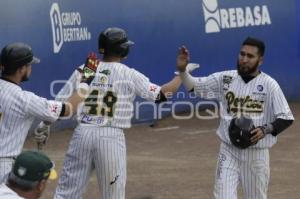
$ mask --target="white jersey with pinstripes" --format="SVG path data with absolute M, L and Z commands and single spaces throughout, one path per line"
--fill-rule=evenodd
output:
M 126 144 L 123 129 L 131 127 L 131 119 L 133 115 L 133 102 L 136 96 L 139 96 L 150 101 L 155 101 L 160 93 L 160 86 L 151 83 L 148 78 L 136 70 L 132 69 L 121 63 L 113 62 L 100 62 L 97 68 L 96 75 L 90 86 L 90 95 L 78 109 L 77 119 L 79 123 L 73 134 L 68 151 L 65 158 L 63 168 L 54 197 L 56 199 L 81 199 L 92 170 L 95 168 L 98 181 L 101 198 L 114 199 L 125 199 L 125 187 L 127 174 L 126 169 Z M 78 85 L 81 74 L 77 69 L 65 85 L 58 94 L 56 99 L 64 101 L 73 91 Z M 82 69 L 83 65 L 78 68 Z
M 59 116 L 61 112 L 62 103 L 42 98 L 34 94 L 34 93 L 22 90 L 19 86 L 11 82 L 1 79 L 0 80 L 0 147 L 0 158 L 7 157 L 13 157 L 18 155 L 21 151 L 29 129 L 33 122 L 35 118 L 40 120 L 54 122 Z
M 293 116 L 287 102 L 281 89 L 277 82 L 268 75 L 262 72 L 256 77 L 247 83 L 239 76 L 236 70 L 228 71 L 218 72 L 205 77 L 201 77 L 196 80 L 196 85 L 194 86 L 194 90 L 197 95 L 207 99 L 216 98 L 220 103 L 220 124 L 218 128 L 217 133 L 223 142 L 231 144 L 228 133 L 228 128 L 233 115 L 243 112 L 249 115 L 253 120 L 255 126 L 261 126 L 274 121 L 275 119 L 280 118 L 288 120 L 294 120 Z M 277 142 L 277 136 L 267 135 L 255 145 L 254 145 L 249 148 L 270 148 Z
M 29 129 L 31 125 L 35 118 L 40 120 L 54 122 L 58 118 L 61 111 L 62 103 L 42 98 L 34 94 L 34 93 L 22 90 L 19 86 L 15 84 L 2 79 L 0 79 L 0 112 L 1 116 L 0 121 L 0 157 L 12 157 L 18 155 L 21 151 L 26 137 Z
M 0 183 L 5 182 L 12 167 L 13 161 L 13 157 L 17 156 L 21 151 L 23 147 L 29 129 L 35 119 L 39 119 L 45 121 L 54 122 L 59 116 L 61 112 L 62 106 L 62 102 L 51 101 L 40 97 L 30 92 L 22 90 L 19 86 L 9 81 L 3 80 L 5 79 L 0 79 Z
M 194 91 L 198 95 L 207 99 L 216 98 L 220 103 L 220 124 L 218 128 L 217 133 L 222 141 L 220 147 L 219 156 L 216 170 L 214 190 L 214 198 L 219 199 L 237 199 L 237 187 L 240 182 L 243 190 L 244 198 L 267 199 L 267 192 L 270 174 L 269 161 L 269 148 L 273 146 L 277 140 L 277 136 L 267 135 L 256 144 L 248 148 L 243 150 L 236 147 L 231 144 L 228 133 L 228 128 L 233 116 L 241 113 L 246 114 L 252 118 L 255 126 L 261 126 L 269 123 L 278 118 L 290 120 L 294 119 L 290 109 L 281 89 L 276 81 L 266 74 L 262 72 L 252 80 L 247 83 L 239 76 L 236 70 L 215 73 L 208 76 L 195 79 Z
M 155 101 L 161 89 L 158 85 L 151 83 L 148 78 L 141 73 L 121 63 L 113 62 L 102 62 L 102 60 L 97 68 L 96 75 L 90 86 L 91 90 L 90 95 L 82 106 L 79 106 L 77 113 L 78 113 L 77 121 L 83 125 L 91 125 L 113 127 L 120 128 L 122 129 L 131 127 L 131 119 L 133 115 L 133 102 L 136 96 L 139 96 L 150 101 Z M 65 85 L 56 96 L 56 99 L 64 101 L 77 87 L 81 76 L 80 72 L 76 70 Z M 83 68 L 82 64 L 79 68 Z

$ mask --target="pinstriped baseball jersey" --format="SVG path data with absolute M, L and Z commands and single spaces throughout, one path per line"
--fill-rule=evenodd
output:
M 125 198 L 126 171 L 126 147 L 123 129 L 131 127 L 131 120 L 133 112 L 133 101 L 137 95 L 145 99 L 152 101 L 156 100 L 161 88 L 157 85 L 151 83 L 147 77 L 135 70 L 130 68 L 123 64 L 115 62 L 100 62 L 97 68 L 96 75 L 90 86 L 91 90 L 90 95 L 78 109 L 77 119 L 79 123 L 72 137 L 68 151 L 65 158 L 63 170 L 54 197 L 56 199 L 81 199 L 92 170 L 95 169 L 102 198 L 117 199 L 121 199 Z M 55 98 L 64 101 L 77 86 L 81 75 L 80 70 L 76 70 Z
M 197 95 L 207 99 L 217 99 L 220 103 L 220 122 L 217 133 L 222 141 L 220 147 L 219 155 L 215 178 L 214 198 L 219 199 L 237 199 L 237 187 L 240 182 L 243 190 L 244 198 L 266 199 L 270 174 L 269 161 L 269 148 L 273 146 L 277 141 L 277 137 L 268 134 L 256 144 L 243 150 L 236 147 L 231 144 L 228 132 L 229 125 L 233 117 L 242 113 L 250 116 L 253 120 L 255 126 L 262 126 L 270 123 L 279 118 L 290 120 L 294 119 L 290 109 L 281 89 L 276 81 L 266 74 L 262 72 L 250 81 L 245 83 L 241 76 L 235 70 L 230 71 L 225 71 L 212 74 L 207 77 L 201 77 L 195 80 L 194 90 Z
M 225 71 L 212 74 L 207 77 L 201 77 L 197 79 L 194 89 L 196 94 L 207 99 L 216 98 L 220 103 L 220 112 L 221 116 L 220 120 L 220 124 L 217 131 L 218 136 L 226 143 L 231 144 L 228 133 L 228 128 L 233 115 L 241 113 L 245 113 L 252 118 L 255 126 L 261 126 L 268 123 L 273 122 L 276 118 L 280 118 L 288 120 L 294 120 L 293 116 L 281 89 L 276 81 L 268 75 L 262 72 L 250 82 L 246 83 L 243 80 L 238 74 L 236 70 Z M 249 148 L 269 148 L 275 144 L 277 140 L 277 137 L 271 135 L 267 135 L 255 145 L 254 145 Z
M 45 99 L 37 96 L 31 92 L 24 91 L 17 85 L 6 80 L 0 79 L 0 140 L 0 183 L 5 182 L 11 169 L 13 161 L 12 157 L 17 156 L 21 151 L 23 147 L 28 131 L 34 120 L 36 118 L 46 121 L 54 122 L 59 117 L 62 107 L 62 103 Z
M 49 100 L 39 97 L 31 92 L 26 91 L 22 90 L 19 86 L 15 84 L 2 79 L 0 79 L 0 110 L 1 114 L 0 127 L 0 157 L 12 157 L 18 155 L 21 151 L 26 137 L 28 133 L 28 131 L 34 120 L 36 118 L 46 121 L 54 122 L 59 116 L 63 103 Z
M 139 72 L 134 69 L 132 69 L 121 63 L 113 62 L 100 62 L 100 63 L 97 69 L 96 76 L 91 84 L 91 91 L 90 95 L 86 100 L 84 104 L 78 108 L 78 122 L 84 124 L 88 124 L 100 126 L 108 126 L 120 128 L 129 128 L 131 125 L 131 119 L 133 115 L 133 101 L 137 95 L 149 101 L 155 101 L 159 93 L 161 88 L 157 85 L 150 82 L 149 79 Z M 65 85 L 60 91 L 56 97 L 57 100 L 63 100 L 67 98 L 77 86 L 81 75 L 79 71 L 76 70 Z

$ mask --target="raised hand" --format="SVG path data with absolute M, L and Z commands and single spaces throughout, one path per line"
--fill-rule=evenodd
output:
M 178 52 L 177 59 L 177 70 L 181 72 L 185 72 L 187 65 L 190 59 L 190 55 L 188 50 L 185 46 L 181 46 L 183 47 L 180 47 Z
M 82 72 L 82 77 L 81 82 L 86 82 L 84 83 L 90 84 L 93 79 L 94 79 L 97 68 L 100 61 L 97 57 L 95 53 L 90 53 L 87 58 L 84 66 Z

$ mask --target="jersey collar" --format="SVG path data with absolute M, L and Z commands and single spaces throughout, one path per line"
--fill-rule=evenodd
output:
M 12 83 L 18 86 L 20 86 L 18 84 L 4 77 L 1 77 L 2 80 Z
M 260 73 L 256 76 L 246 75 L 241 76 L 243 75 L 240 75 L 243 80 L 246 84 L 261 74 L 261 71 L 258 72 Z

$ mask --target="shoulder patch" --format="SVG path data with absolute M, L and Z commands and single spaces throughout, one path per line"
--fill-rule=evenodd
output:
M 232 76 L 224 75 L 223 78 L 223 90 L 226 91 L 228 90 L 230 85 L 232 82 L 233 77 Z

